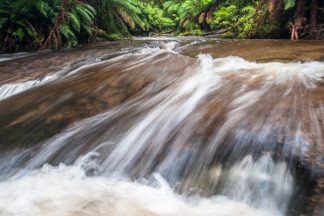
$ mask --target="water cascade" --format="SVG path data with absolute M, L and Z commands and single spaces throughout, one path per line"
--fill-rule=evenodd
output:
M 319 195 L 316 191 L 322 180 L 324 113 L 324 63 L 319 61 L 299 62 L 276 62 L 258 63 L 234 56 L 215 58 L 208 54 L 200 54 L 194 58 L 176 52 L 177 42 L 166 43 L 156 47 L 144 47 L 133 52 L 116 56 L 99 63 L 78 69 L 66 76 L 49 80 L 24 92 L 31 83 L 15 84 L 21 93 L 9 96 L 7 85 L 0 87 L 1 128 L 0 157 L 0 215 L 9 216 L 60 216 L 88 216 L 93 215 L 134 216 L 278 216 L 312 214 L 309 208 L 320 212 L 322 203 L 308 201 Z M 28 132 L 24 132 L 23 128 L 28 128 Z

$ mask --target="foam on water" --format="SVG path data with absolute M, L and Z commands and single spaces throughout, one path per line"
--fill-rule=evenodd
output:
M 274 160 L 268 145 L 273 134 L 277 136 L 289 134 L 293 139 L 285 137 L 281 140 L 283 157 L 292 155 L 296 157 L 301 156 L 308 150 L 307 140 L 298 134 L 316 137 L 320 147 L 322 134 L 320 119 L 323 112 L 322 102 L 317 102 L 322 106 L 313 106 L 312 101 L 307 101 L 292 90 L 297 89 L 306 94 L 313 91 L 324 79 L 324 62 L 290 63 L 262 63 L 250 62 L 238 57 L 231 57 L 214 59 L 209 55 L 199 55 L 177 80 L 160 91 L 147 97 L 140 97 L 98 115 L 85 119 L 38 145 L 32 150 L 32 156 L 21 162 L 20 172 L 0 183 L 0 215 L 9 216 L 88 216 L 92 215 L 131 216 L 261 216 L 280 216 L 285 215 L 295 187 L 295 182 L 289 169 L 289 164 L 283 159 Z M 134 55 L 143 55 L 143 58 L 126 66 L 125 71 L 135 70 L 137 66 L 146 64 L 152 56 L 168 53 L 176 45 L 172 43 L 165 49 L 146 47 Z M 209 138 L 201 141 L 197 132 L 207 130 L 211 123 L 220 125 L 209 133 Z M 215 97 L 217 103 L 212 104 L 216 111 L 208 115 L 205 122 L 200 122 L 208 110 L 203 109 Z M 299 111 L 293 106 L 293 113 L 286 114 L 290 107 L 286 105 L 287 95 L 290 101 L 304 105 Z M 44 164 L 51 162 L 53 158 L 62 162 L 69 161 L 70 165 L 49 166 Z M 312 125 L 302 128 L 306 123 L 304 118 L 299 118 L 298 111 L 312 118 Z M 208 189 L 209 194 L 204 197 L 189 191 L 194 187 L 199 190 Z M 77 160 L 80 156 L 95 151 L 96 162 L 87 157 Z M 114 58 L 108 68 L 118 64 L 118 60 L 132 54 Z M 274 108 L 263 116 L 263 112 L 269 104 Z M 185 185 L 180 193 L 176 188 L 180 184 Z M 5 163 L 2 170 L 9 170 Z M 151 180 L 152 173 L 159 173 Z M 227 166 L 222 164 L 222 159 L 227 162 Z M 287 145 L 292 139 L 294 145 Z M 10 161 L 10 167 L 16 161 Z M 133 176 L 138 181 L 130 180 Z M 88 176 L 92 172 L 97 175 Z M 277 90 L 274 96 L 272 90 Z
M 38 215 L 47 216 L 104 216 L 108 215 L 113 216 L 181 216 L 234 216 L 238 215 L 245 216 L 270 216 L 281 215 L 276 213 L 250 207 L 246 204 L 231 200 L 223 196 L 215 196 L 207 198 L 196 196 L 185 196 L 176 194 L 164 179 L 160 175 L 155 175 L 154 186 L 149 184 L 131 181 L 114 177 L 106 178 L 97 176 L 91 177 L 87 176 L 83 168 L 85 164 L 76 164 L 72 166 L 67 166 L 63 164 L 57 167 L 45 165 L 40 169 L 32 172 L 21 178 L 14 178 L 0 183 L 0 214 L 3 216 L 34 216 Z
M 33 80 L 22 82 L 23 83 L 5 84 L 0 86 L 0 100 L 3 100 L 14 95 L 22 92 L 32 88 L 46 83 L 53 80 L 57 79 L 57 76 L 55 75 L 49 75 L 51 76 L 46 76 L 45 78 L 37 80 Z
M 289 200 L 294 188 L 294 182 L 293 178 L 288 170 L 286 162 L 274 162 L 272 158 L 268 153 L 256 160 L 254 160 L 251 155 L 246 156 L 243 160 L 235 165 L 229 170 L 221 192 L 235 200 L 240 201 L 259 208 L 266 209 L 278 210 L 278 215 L 281 212 L 286 212 L 287 204 L 287 200 Z

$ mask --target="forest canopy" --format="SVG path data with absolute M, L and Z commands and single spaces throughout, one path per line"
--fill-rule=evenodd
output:
M 306 39 L 324 39 L 324 2 L 316 0 L 154 0 L 41 0 L 1 0 L 0 5 L 0 49 L 7 51 L 32 50 L 49 48 L 56 49 L 63 47 L 74 47 L 81 43 L 102 40 L 117 40 L 129 37 L 133 35 L 161 35 L 166 34 L 175 35 L 214 35 L 221 38 L 287 38 L 294 37 Z

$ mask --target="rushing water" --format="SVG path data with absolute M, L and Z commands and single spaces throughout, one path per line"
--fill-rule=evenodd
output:
M 99 62 L 78 67 L 65 72 L 57 71 L 46 76 L 41 81 L 31 80 L 20 83 L 6 83 L 0 87 L 1 135 L 0 148 L 0 215 L 9 216 L 93 216 L 145 216 L 252 216 L 321 215 L 323 211 L 323 195 L 324 65 L 324 61 L 267 61 L 257 62 L 236 56 L 214 57 L 215 53 L 203 52 L 211 47 L 225 46 L 216 40 L 181 39 L 163 38 L 164 42 L 157 40 L 114 55 Z

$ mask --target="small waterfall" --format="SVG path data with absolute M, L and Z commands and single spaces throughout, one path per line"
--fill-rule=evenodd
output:
M 262 156 L 258 159 L 254 160 L 251 155 L 246 156 L 242 161 L 237 163 L 230 169 L 226 172 L 222 185 L 222 194 L 223 194 L 235 200 L 244 202 L 255 207 L 265 209 L 278 209 L 278 215 L 282 212 L 286 212 L 289 200 L 294 188 L 293 178 L 285 162 L 274 162 L 272 157 L 268 154 Z
M 113 216 L 132 215 L 138 216 L 142 215 L 149 216 L 176 216 L 180 215 L 185 216 L 213 215 L 224 216 L 242 215 L 243 216 L 272 216 L 277 215 L 266 211 L 254 209 L 243 203 L 230 200 L 222 196 L 214 196 L 209 198 L 197 197 L 187 197 L 176 194 L 164 179 L 160 175 L 155 175 L 154 179 L 155 183 L 154 187 L 145 183 L 133 182 L 119 178 L 87 177 L 81 167 L 82 163 L 71 166 L 61 165 L 57 167 L 46 166 L 19 179 L 0 184 L 0 211 L 1 215 L 23 215 L 27 216 L 40 215 L 46 216 L 65 215 L 79 215 L 90 216 L 94 214 L 100 216 L 109 215 Z
M 1 152 L 0 165 L 0 215 L 27 216 L 39 215 L 50 216 L 99 215 L 196 216 L 200 215 L 235 216 L 283 216 L 287 214 L 290 201 L 298 185 L 293 167 L 296 161 L 312 164 L 312 154 L 321 151 L 324 124 L 322 120 L 324 109 L 323 100 L 317 100 L 323 92 L 324 64 L 320 62 L 292 63 L 260 63 L 250 62 L 238 57 L 213 58 L 209 55 L 202 54 L 195 58 L 184 57 L 173 51 L 156 48 L 146 48 L 137 53 L 124 55 L 108 61 L 91 66 L 98 66 L 98 77 L 117 71 L 121 74 L 150 71 L 151 66 L 163 65 L 159 79 L 146 85 L 130 98 L 116 106 L 91 117 L 79 121 L 52 137 L 32 146 Z M 175 76 L 167 73 L 174 68 L 169 59 L 185 62 L 182 71 Z M 18 91 L 19 90 L 0 90 L 2 97 L 8 96 Z M 85 78 L 87 74 L 74 74 L 77 79 Z M 166 45 L 167 49 L 174 49 L 176 43 Z M 23 84 L 22 91 L 28 84 Z M 118 64 L 123 59 L 123 65 Z

